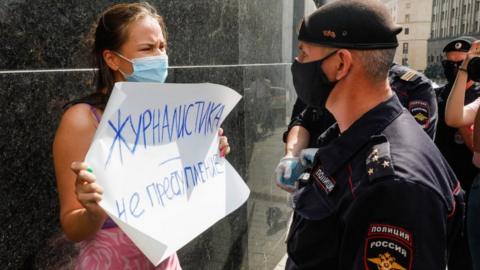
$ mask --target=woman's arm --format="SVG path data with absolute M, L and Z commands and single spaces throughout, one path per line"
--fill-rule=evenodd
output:
M 473 148 L 474 148 L 473 143 L 473 131 L 471 128 L 471 126 L 466 126 L 458 128 L 458 131 L 459 133 L 463 139 L 464 143 L 472 152 L 474 151 Z
M 472 45 L 466 57 L 458 71 L 456 79 L 454 83 L 446 104 L 445 113 L 445 121 L 447 125 L 454 127 L 460 127 L 472 124 L 474 120 L 476 113 L 471 113 L 471 111 L 465 109 L 464 103 L 465 95 L 465 91 L 467 87 L 468 74 L 466 70 L 467 70 L 468 62 L 474 57 L 479 55 L 479 51 L 480 45 L 479 41 L 475 41 Z
M 92 236 L 100 229 L 106 218 L 106 214 L 97 203 L 101 198 L 102 189 L 96 184 L 94 175 L 86 171 L 87 165 L 75 161 L 83 161 L 93 138 L 96 128 L 96 122 L 92 114 L 88 105 L 83 104 L 79 104 L 72 107 L 66 111 L 62 118 L 53 143 L 53 155 L 56 178 L 60 202 L 60 220 L 64 231 L 67 237 L 74 241 L 82 241 Z

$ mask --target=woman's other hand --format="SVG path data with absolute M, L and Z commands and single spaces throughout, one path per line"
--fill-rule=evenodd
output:
M 461 67 L 465 69 L 467 69 L 467 66 L 469 62 L 472 58 L 479 57 L 480 55 L 480 40 L 476 40 L 478 41 L 474 41 L 471 46 L 469 51 L 467 52 L 467 56 Z
M 218 132 L 219 138 L 219 146 L 220 156 L 223 157 L 224 157 L 230 153 L 231 149 L 228 142 L 228 139 L 225 135 L 224 137 L 224 132 L 222 128 L 219 128 Z

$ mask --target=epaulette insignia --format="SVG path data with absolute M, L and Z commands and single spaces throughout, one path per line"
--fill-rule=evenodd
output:
M 394 171 L 390 153 L 390 145 L 386 137 L 382 135 L 372 136 L 372 146 L 366 160 L 366 168 L 368 177 L 371 182 L 382 177 L 386 176 L 395 175 Z
M 399 78 L 405 81 L 410 81 L 408 82 L 414 81 L 420 77 L 417 72 L 413 70 L 409 70 Z

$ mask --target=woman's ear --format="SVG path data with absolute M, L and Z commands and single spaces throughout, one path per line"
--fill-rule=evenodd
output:
M 337 54 L 340 59 L 340 63 L 337 67 L 337 71 L 336 78 L 335 78 L 337 81 L 342 79 L 347 76 L 351 68 L 352 64 L 352 56 L 351 52 L 345 49 L 341 49 L 339 50 L 338 50 Z
M 118 57 L 110 50 L 104 50 L 102 54 L 104 61 L 108 66 L 111 69 L 115 71 L 116 71 L 119 69 L 119 65 L 118 61 L 119 61 Z

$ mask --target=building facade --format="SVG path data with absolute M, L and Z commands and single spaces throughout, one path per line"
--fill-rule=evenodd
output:
M 480 11 L 480 0 L 433 0 L 432 7 L 432 12 L 431 37 L 428 43 L 428 66 L 439 66 L 443 57 L 443 47 L 453 38 L 464 35 L 469 35 L 480 39 L 479 31 Z
M 389 9 L 392 16 L 395 22 L 403 26 L 403 31 L 398 35 L 399 47 L 394 58 L 396 63 L 402 64 L 423 72 L 427 66 L 427 44 L 430 37 L 430 29 L 432 9 L 432 0 L 383 0 Z

